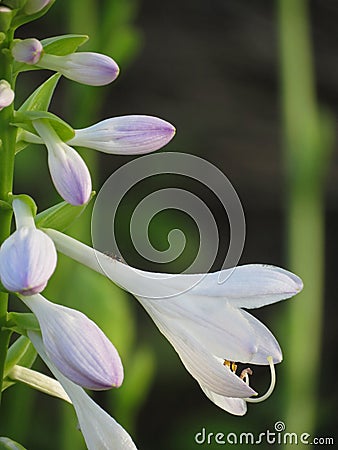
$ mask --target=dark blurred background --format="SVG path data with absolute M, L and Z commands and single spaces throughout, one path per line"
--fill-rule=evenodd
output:
M 132 34 L 123 40 L 114 27 L 105 38 L 106 45 L 111 44 L 110 54 L 121 66 L 121 76 L 108 88 L 86 88 L 92 93 L 88 98 L 72 92 L 75 83 L 62 79 L 51 109 L 75 127 L 82 127 L 106 117 L 128 114 L 147 114 L 162 117 L 177 126 L 177 136 L 163 151 L 186 152 L 206 159 L 223 171 L 233 184 L 242 202 L 247 224 L 247 234 L 241 264 L 259 262 L 288 267 L 286 220 L 287 175 L 283 153 L 283 126 L 282 122 L 277 9 L 276 2 L 264 0 L 173 0 L 166 2 L 140 0 L 132 3 L 131 12 L 125 21 L 125 35 Z M 217 445 L 196 445 L 194 435 L 204 427 L 211 432 L 262 432 L 273 427 L 275 422 L 285 420 L 283 407 L 288 386 L 282 381 L 283 369 L 277 366 L 277 387 L 272 397 L 264 403 L 250 406 L 245 418 L 233 417 L 219 409 L 206 399 L 196 383 L 185 370 L 174 351 L 135 301 L 129 296 L 126 301 L 132 304 L 136 339 L 151 352 L 152 374 L 134 422 L 133 436 L 140 449 L 185 450 L 201 447 L 218 449 Z M 317 369 L 319 390 L 315 436 L 337 436 L 337 417 L 335 410 L 338 397 L 335 375 L 336 365 L 335 356 L 338 343 L 336 320 L 336 256 L 338 249 L 337 229 L 338 225 L 337 187 L 338 159 L 335 143 L 325 181 L 325 292 L 323 338 L 320 364 Z M 335 116 L 338 105 L 338 71 L 337 42 L 338 3 L 334 0 L 310 0 L 309 5 L 316 92 L 320 105 Z M 32 147 L 30 155 L 18 155 L 17 191 L 28 190 L 42 209 L 57 199 L 48 177 L 42 179 L 40 173 L 47 173 L 42 147 Z M 18 35 L 24 37 L 44 37 L 71 32 L 90 34 L 85 25 L 77 22 L 76 7 L 80 16 L 84 14 L 85 6 L 74 1 L 67 12 L 67 4 L 58 0 L 49 13 L 37 22 L 22 28 Z M 67 447 L 50 441 L 51 434 L 58 436 L 53 423 L 62 424 L 63 419 L 50 420 L 59 401 L 44 399 L 40 393 L 37 400 L 33 400 L 38 415 L 28 421 L 39 435 L 43 424 L 46 436 L 41 447 L 28 429 L 22 440 L 31 449 L 81 448 L 71 444 Z M 286 340 L 283 322 L 285 305 L 283 302 L 253 313 L 270 326 L 284 349 Z M 100 154 L 96 163 L 95 187 L 97 191 L 108 176 L 132 158 Z M 212 196 L 195 186 L 214 212 L 221 230 L 227 230 L 222 210 Z M 37 79 L 46 79 L 46 72 L 22 74 L 22 99 L 32 90 Z M 254 383 L 261 393 L 269 383 L 267 370 L 256 370 Z M 25 171 L 27 159 L 36 163 L 23 183 L 19 178 Z M 101 393 L 96 400 L 114 412 L 114 397 L 110 404 Z M 98 106 L 91 109 L 84 123 L 83 112 L 95 99 L 95 95 L 99 96 Z M 100 40 L 94 35 L 86 46 L 85 50 L 99 50 L 93 45 Z M 299 380 L 306 379 L 307 372 L 299 366 Z M 309 243 L 307 259 L 316 259 Z M 311 336 L 308 336 L 308 358 L 311 362 Z M 124 425 L 128 425 L 116 411 L 115 417 Z M 287 431 L 292 431 L 292 424 L 286 423 Z M 96 2 L 98 11 L 105 2 Z M 115 46 L 122 60 L 113 52 Z M 89 16 L 88 22 L 96 32 Z M 134 359 L 132 350 L 129 359 Z M 75 424 L 67 423 L 70 429 Z M 100 26 L 99 13 L 96 18 Z

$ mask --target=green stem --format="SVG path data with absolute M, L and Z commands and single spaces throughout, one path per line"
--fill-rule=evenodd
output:
M 323 299 L 324 257 L 324 214 L 323 210 L 324 190 L 324 179 L 327 167 L 332 132 L 330 123 L 317 106 L 311 52 L 308 7 L 308 0 L 278 0 L 281 64 L 281 80 L 284 121 L 285 143 L 285 166 L 287 177 L 287 201 L 286 206 L 289 268 L 302 277 L 304 284 L 304 290 L 297 298 L 290 302 L 287 319 L 283 318 L 283 324 L 287 332 L 284 354 L 285 368 L 285 389 L 287 393 L 285 409 L 285 421 L 289 432 L 306 433 L 313 435 L 316 427 L 317 391 L 319 376 L 321 348 Z
M 0 152 L 0 200 L 7 202 L 13 187 L 14 161 L 15 154 L 16 132 L 16 128 L 10 125 L 13 120 L 14 107 L 13 104 L 0 111 L 0 137 L 1 141 Z M 4 367 L 9 340 L 9 332 L 3 326 L 7 319 L 8 299 L 8 294 L 4 293 L 0 293 L 0 403 L 1 401 L 1 391 Z M 13 37 L 11 33 L 9 33 L 7 40 L 3 42 L 0 48 L 0 79 L 4 79 L 8 81 L 14 90 L 13 82 L 11 57 L 7 50 Z M 10 234 L 12 212 L 10 209 L 0 209 L 0 245 Z

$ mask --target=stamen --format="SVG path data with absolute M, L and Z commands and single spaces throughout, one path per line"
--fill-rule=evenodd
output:
M 257 398 L 245 398 L 244 400 L 248 402 L 255 403 L 261 402 L 267 399 L 272 393 L 274 389 L 276 381 L 276 377 L 275 370 L 273 362 L 273 359 L 270 355 L 267 359 L 269 363 L 270 367 L 271 375 L 271 382 L 269 388 L 266 393 L 262 396 Z
M 227 367 L 234 373 L 236 373 L 237 368 L 237 364 L 234 362 L 228 360 L 224 360 L 223 365 Z
M 253 375 L 253 370 L 252 372 L 251 368 L 247 368 L 243 370 L 242 371 L 240 377 L 241 379 L 245 381 L 248 386 L 249 384 L 249 375 Z

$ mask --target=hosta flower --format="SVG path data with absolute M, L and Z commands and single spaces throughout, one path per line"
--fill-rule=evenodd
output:
M 34 38 L 29 38 L 31 39 L 20 40 L 15 43 L 12 48 L 12 55 L 16 61 L 32 65 L 36 64 L 39 60 L 43 51 L 43 47 L 40 41 Z
M 88 202 L 91 194 L 92 183 L 89 171 L 85 163 L 78 153 L 71 147 L 62 141 L 47 120 L 35 120 L 33 124 L 47 148 L 48 152 L 48 163 L 51 176 L 56 189 L 64 200 L 73 205 L 82 205 Z
M 69 396 L 75 409 L 79 423 L 80 429 L 83 434 L 88 450 L 137 450 L 136 447 L 128 433 L 110 416 L 91 399 L 82 388 L 70 381 L 58 370 L 50 359 L 45 350 L 44 345 L 38 333 L 32 332 L 27 332 L 34 346 L 46 364 L 61 384 Z
M 52 303 L 39 294 L 28 297 L 20 297 L 36 316 L 40 326 L 44 347 L 49 358 L 62 374 L 75 383 L 86 388 L 96 390 L 103 390 L 121 386 L 123 379 L 123 367 L 118 353 L 114 346 L 96 324 L 82 313 L 76 310 Z
M 40 230 L 36 229 L 33 217 L 29 206 L 23 201 L 19 199 L 13 199 L 13 208 L 16 220 L 17 229 L 10 237 L 5 240 L 0 249 L 0 276 L 2 284 L 10 291 L 21 293 L 23 295 L 30 295 L 40 292 L 44 289 L 56 266 L 57 258 L 55 247 L 52 240 L 44 233 Z
M 270 304 L 294 296 L 302 289 L 302 282 L 296 275 L 277 267 L 256 264 L 243 266 L 208 274 L 188 275 L 184 274 L 176 275 L 150 273 L 132 268 L 77 241 L 54 230 L 47 230 L 59 250 L 74 259 L 101 273 L 105 273 L 110 279 L 135 295 L 154 321 L 160 330 L 174 347 L 186 368 L 198 382 L 205 393 L 215 404 L 234 414 L 241 415 L 246 412 L 246 401 L 253 401 L 250 397 L 256 393 L 247 383 L 252 369 L 245 367 L 238 376 L 235 362 L 246 364 L 270 365 L 272 377 L 271 389 L 274 385 L 274 373 L 273 364 L 282 361 L 282 354 L 277 341 L 267 327 L 242 308 L 250 309 Z M 269 389 L 268 394 L 273 390 Z
M 11 105 L 14 100 L 14 96 L 15 96 L 14 92 L 11 88 L 10 84 L 5 80 L 0 80 L 0 111 L 4 108 L 10 105 Z
M 175 133 L 175 128 L 169 123 L 156 117 L 139 115 L 130 115 L 107 119 L 84 129 L 75 130 L 75 137 L 68 142 L 71 145 L 80 146 L 94 149 L 105 153 L 118 154 L 142 154 L 157 150 L 167 144 L 173 137 Z
M 67 78 L 80 83 L 93 86 L 100 86 L 109 84 L 116 79 L 119 73 L 119 67 L 113 59 L 105 55 L 91 52 L 81 52 L 64 55 L 54 55 L 43 52 L 43 46 L 38 40 L 33 38 L 16 42 L 12 50 L 12 55 L 16 61 L 34 65 L 41 68 L 55 71 L 60 73 Z
M 176 131 L 174 126 L 167 122 L 157 117 L 141 115 L 129 115 L 106 119 L 86 128 L 75 130 L 75 136 L 71 140 L 67 141 L 68 145 L 80 146 L 111 154 L 143 154 L 157 150 L 167 144 L 173 137 Z M 37 136 L 32 133 L 23 130 L 19 138 L 27 142 L 40 144 L 44 142 Z

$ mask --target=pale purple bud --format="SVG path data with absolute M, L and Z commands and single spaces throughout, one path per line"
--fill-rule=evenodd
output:
M 45 287 L 48 281 L 55 269 L 57 261 L 57 253 L 53 241 L 45 233 L 35 228 L 34 221 L 29 208 L 23 201 L 17 199 L 13 201 L 13 207 L 16 217 L 17 225 L 18 229 L 9 238 L 5 240 L 0 249 L 0 274 L 1 282 L 7 290 L 20 293 L 23 295 L 31 295 L 41 292 Z
M 43 51 L 43 47 L 40 41 L 34 38 L 30 38 L 28 39 L 22 40 L 15 42 L 12 48 L 12 55 L 15 60 L 19 62 L 24 63 L 31 65 L 36 64 L 39 60 Z
M 55 71 L 60 73 L 67 78 L 86 85 L 99 86 L 111 83 L 119 75 L 119 67 L 113 59 L 105 55 L 96 53 L 87 52 L 71 53 L 70 55 L 58 56 L 44 53 L 38 64 L 39 67 Z
M 174 126 L 167 122 L 159 118 L 145 115 L 130 115 L 107 119 L 84 129 L 75 130 L 75 137 L 67 142 L 71 145 L 76 145 L 94 149 L 105 153 L 118 154 L 143 154 L 157 150 L 167 144 L 173 137 L 176 131 Z
M 27 0 L 27 1 L 24 8 L 25 13 L 29 15 L 35 14 L 41 10 L 50 3 L 51 3 L 52 0 Z
M 74 149 L 63 142 L 61 140 L 48 122 L 41 120 L 35 120 L 33 124 L 47 148 L 48 152 L 48 163 L 50 172 L 55 188 L 64 200 L 75 206 L 87 203 L 90 197 L 92 187 L 90 173 L 85 163 L 81 157 Z
M 0 111 L 4 108 L 10 105 L 14 100 L 14 96 L 15 96 L 14 92 L 11 88 L 10 84 L 5 80 L 0 80 Z
M 37 317 L 40 327 L 45 348 L 49 358 L 61 373 L 76 384 L 92 390 L 103 390 L 121 386 L 123 379 L 123 367 L 118 353 L 115 347 L 95 323 L 82 313 L 76 310 L 52 303 L 39 294 L 34 296 L 22 299 Z

